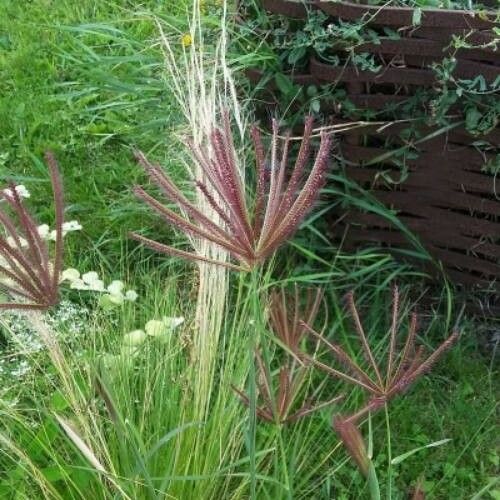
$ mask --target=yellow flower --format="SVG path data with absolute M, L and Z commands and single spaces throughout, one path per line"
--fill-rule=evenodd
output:
M 187 33 L 182 36 L 181 42 L 184 48 L 185 47 L 189 47 L 192 43 L 192 36 L 189 34 Z

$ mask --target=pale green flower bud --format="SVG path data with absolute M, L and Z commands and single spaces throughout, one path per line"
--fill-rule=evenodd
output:
M 147 335 L 146 334 L 143 330 L 134 330 L 124 335 L 123 340 L 123 345 L 128 346 L 138 346 L 142 344 L 146 339 Z

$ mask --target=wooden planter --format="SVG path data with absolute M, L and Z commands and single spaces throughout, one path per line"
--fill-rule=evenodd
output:
M 271 12 L 297 18 L 307 18 L 307 9 L 319 9 L 328 15 L 331 20 L 356 21 L 366 18 L 366 27 L 377 31 L 387 27 L 399 33 L 402 39 L 396 40 L 382 38 L 379 44 L 367 43 L 356 48 L 356 52 L 373 54 L 383 68 L 377 73 L 357 70 L 354 66 L 331 66 L 317 56 L 311 60 L 311 73 L 323 83 L 332 82 L 345 83 L 348 92 L 355 94 L 370 94 L 374 83 L 390 84 L 382 90 L 376 87 L 375 92 L 391 96 L 403 94 L 409 96 L 413 95 L 412 89 L 407 85 L 430 88 L 436 83 L 435 73 L 430 68 L 431 63 L 439 63 L 444 57 L 453 55 L 457 62 L 453 75 L 456 79 L 470 79 L 479 74 L 483 75 L 487 83 L 493 83 L 500 73 L 500 56 L 493 46 L 469 49 L 451 50 L 453 36 L 466 36 L 468 41 L 475 45 L 486 45 L 498 38 L 492 29 L 499 26 L 496 16 L 492 13 L 480 16 L 473 12 L 453 10 L 423 10 L 419 26 L 412 26 L 414 9 L 407 8 L 371 6 L 346 2 L 338 2 L 317 0 L 301 2 L 289 0 L 263 0 L 263 7 Z M 346 53 L 338 52 L 342 57 Z
M 475 139 L 464 131 L 455 129 L 417 145 L 418 157 L 405 161 L 409 176 L 399 184 L 388 184 L 380 172 L 389 172 L 394 179 L 401 174 L 389 156 L 392 150 L 404 145 L 398 137 L 405 125 L 385 127 L 380 130 L 374 125 L 346 133 L 338 140 L 339 156 L 345 159 L 345 176 L 373 193 L 383 205 L 396 211 L 398 217 L 442 266 L 449 278 L 456 283 L 471 287 L 487 287 L 500 282 L 500 182 L 492 175 L 482 171 L 485 164 L 500 153 L 500 128 L 480 140 L 487 140 L 492 146 L 489 151 L 479 152 L 473 143 Z M 469 41 L 486 45 L 493 37 L 493 15 L 485 19 L 464 11 L 424 11 L 419 27 L 412 27 L 413 9 L 373 7 L 345 2 L 309 1 L 307 8 L 321 9 L 333 19 L 358 20 L 369 14 L 368 26 L 377 29 L 387 26 L 401 34 L 401 40 L 382 39 L 380 44 L 366 44 L 356 50 L 375 54 L 386 65 L 378 72 L 361 71 L 352 65 L 334 66 L 315 56 L 311 57 L 307 73 L 290 77 L 298 85 L 341 83 L 346 90 L 348 97 L 357 107 L 378 111 L 389 104 L 397 104 L 411 97 L 417 88 L 432 88 L 435 84 L 435 74 L 429 65 L 442 60 L 454 34 L 469 33 Z M 388 220 L 374 214 L 351 211 L 334 224 L 337 238 L 347 232 L 346 242 L 353 247 L 368 243 L 376 243 L 389 248 L 408 248 L 412 245 Z M 470 80 L 480 73 L 489 81 L 494 81 L 500 73 L 500 53 L 488 48 L 458 50 L 453 54 L 457 60 L 454 77 Z M 272 12 L 296 18 L 306 18 L 306 4 L 289 0 L 263 0 L 263 6 Z M 250 75 L 254 82 L 258 81 L 262 73 L 257 71 Z M 432 130 L 421 127 L 420 131 L 423 136 L 430 134 Z M 500 315 L 500 303 L 489 312 Z M 385 160 L 375 164 L 372 159 L 385 156 Z
M 401 172 L 389 159 L 370 166 L 363 165 L 383 154 L 390 152 L 390 148 L 381 146 L 389 137 L 394 140 L 403 127 L 395 125 L 378 130 L 374 124 L 358 132 L 349 132 L 339 146 L 341 156 L 349 160 L 344 167 L 346 176 L 372 192 L 381 203 L 397 212 L 400 220 L 417 236 L 430 254 L 442 263 L 445 272 L 455 282 L 469 286 L 487 287 L 491 282 L 500 282 L 500 196 L 496 178 L 482 171 L 484 163 L 493 157 L 494 153 L 480 152 L 474 147 L 472 138 L 463 130 L 453 130 L 417 145 L 418 157 L 405 162 L 409 170 L 407 179 L 400 183 L 390 184 L 379 174 L 383 171 L 394 179 L 398 179 Z M 409 242 L 388 220 L 373 214 L 350 212 L 344 217 L 336 230 L 343 233 L 342 226 L 348 226 L 347 239 L 349 246 L 373 242 L 389 247 L 408 248 Z M 500 129 L 496 129 L 485 138 L 491 143 L 500 146 Z M 423 136 L 432 131 L 422 129 Z

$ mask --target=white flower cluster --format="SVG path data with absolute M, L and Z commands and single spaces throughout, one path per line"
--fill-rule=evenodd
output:
M 21 378 L 25 376 L 31 369 L 31 367 L 29 363 L 26 359 L 23 359 L 11 370 L 10 375 L 15 378 Z
M 88 308 L 79 304 L 77 304 L 68 300 L 62 300 L 59 304 L 49 315 L 46 315 L 46 320 L 48 324 L 52 326 L 53 330 L 59 334 L 65 336 L 69 340 L 76 339 L 79 335 L 83 335 L 87 333 L 89 328 L 89 318 L 90 312 Z
M 49 225 L 43 224 L 39 226 L 38 225 L 37 230 L 40 237 L 45 240 L 55 241 L 57 236 L 57 230 L 50 230 Z M 67 234 L 71 232 L 78 231 L 82 229 L 82 227 L 78 221 L 73 220 L 68 222 L 63 223 L 62 228 L 62 232 L 63 238 Z M 28 246 L 28 241 L 20 236 L 16 239 L 9 235 L 6 239 L 8 245 L 12 247 L 19 247 L 24 248 Z
M 13 198 L 14 190 L 20 198 L 30 198 L 31 194 L 24 185 L 20 184 L 10 188 L 3 189 L 2 193 L 7 198 Z M 50 228 L 47 224 L 43 224 L 37 227 L 38 233 L 42 239 L 55 241 L 57 234 L 57 230 L 50 230 Z M 82 230 L 81 224 L 76 220 L 72 220 L 64 223 L 63 222 L 62 229 L 63 236 L 70 232 Z M 10 237 L 6 240 L 11 247 L 16 244 L 15 240 Z M 20 238 L 21 246 L 27 246 L 26 240 Z
M 62 272 L 60 282 L 69 282 L 71 289 L 98 292 L 103 294 L 100 300 L 100 304 L 105 308 L 110 308 L 117 305 L 122 305 L 125 301 L 134 302 L 139 295 L 132 289 L 125 290 L 125 284 L 119 280 L 113 280 L 106 288 L 103 280 L 99 278 L 98 272 L 92 271 L 88 272 L 81 275 L 77 269 L 69 268 Z
M 17 185 L 13 187 L 15 191 L 19 197 L 20 198 L 28 198 L 31 196 L 30 193 L 25 186 L 21 184 L 22 185 Z M 14 193 L 13 194 L 12 188 L 7 188 L 2 191 L 5 196 L 9 198 L 12 198 Z
M 50 230 L 50 227 L 46 224 L 42 224 L 44 225 L 38 226 L 38 232 L 40 236 L 44 239 L 48 240 L 55 241 L 57 236 L 57 230 Z M 69 232 L 80 231 L 82 228 L 81 224 L 75 220 L 71 220 L 73 221 L 64 222 L 62 226 L 62 237 L 66 236 Z
M 4 333 L 6 342 L 0 353 L 0 385 L 6 387 L 11 386 L 13 381 L 17 382 L 17 379 L 25 379 L 36 365 L 33 361 L 37 359 L 37 355 L 44 350 L 45 346 L 41 340 L 39 335 L 24 315 L 14 311 L 10 312 L 5 311 L 2 315 L 0 324 Z M 63 339 L 66 344 L 74 347 L 73 352 L 78 354 L 78 348 L 81 344 L 80 338 L 88 332 L 89 318 L 89 309 L 68 301 L 62 301 L 57 307 L 45 316 L 46 321 L 55 336 L 59 339 Z
M 6 358 L 0 358 L 0 377 L 7 379 L 12 383 L 12 379 L 17 379 L 25 377 L 29 373 L 31 369 L 29 362 L 25 359 L 19 360 L 18 357 L 13 356 Z
M 9 337 L 6 337 L 9 341 L 3 350 L 3 353 L 8 354 L 12 354 L 14 345 L 21 347 L 22 351 L 25 355 L 31 355 L 42 350 L 44 346 L 40 339 L 39 335 L 35 332 L 25 317 L 17 312 L 5 312 L 2 317 L 2 327 L 5 327 L 9 335 L 16 339 L 16 343 L 11 345 Z
M 116 366 L 122 361 L 127 361 L 137 355 L 142 344 L 146 342 L 148 338 L 155 338 L 161 340 L 167 339 L 169 334 L 184 322 L 184 317 L 168 317 L 164 316 L 161 320 L 150 320 L 145 324 L 144 329 L 140 329 L 134 330 L 124 335 L 122 340 L 121 353 L 116 355 L 106 354 L 102 357 L 104 365 L 108 368 Z

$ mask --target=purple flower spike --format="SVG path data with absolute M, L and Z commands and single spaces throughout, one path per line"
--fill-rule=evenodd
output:
M 151 164 L 141 152 L 136 153 L 137 159 L 168 200 L 176 205 L 180 213 L 168 208 L 151 196 L 141 187 L 135 187 L 134 193 L 155 211 L 168 223 L 193 238 L 209 242 L 227 251 L 234 263 L 209 259 L 196 253 L 180 250 L 134 233 L 130 236 L 159 252 L 194 260 L 218 264 L 237 270 L 249 270 L 267 259 L 296 232 L 302 220 L 314 204 L 325 181 L 329 160 L 331 138 L 322 131 L 320 146 L 309 174 L 305 172 L 311 150 L 312 117 L 306 119 L 304 134 L 295 165 L 289 174 L 290 133 L 283 139 L 279 138 L 277 122 L 273 122 L 273 130 L 270 153 L 266 156 L 260 133 L 256 126 L 252 128 L 251 134 L 254 145 L 257 171 L 254 203 L 248 203 L 232 135 L 228 113 L 223 113 L 223 127 L 217 127 L 211 132 L 209 142 L 200 146 L 190 143 L 190 149 L 203 174 L 195 183 L 206 202 L 218 216 L 218 221 L 212 220 L 191 201 L 187 199 L 160 166 Z

